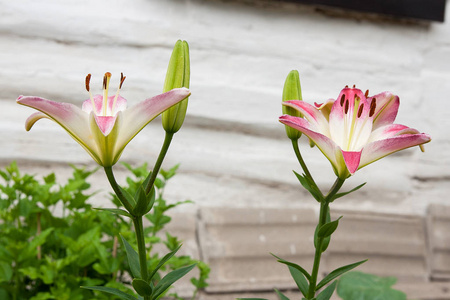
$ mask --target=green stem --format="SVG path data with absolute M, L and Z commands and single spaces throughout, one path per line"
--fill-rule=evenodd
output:
M 163 161 L 168 150 L 173 137 L 174 133 L 170 133 L 166 132 L 164 142 L 161 149 L 160 153 L 153 169 L 150 175 L 149 174 L 150 177 L 146 179 L 147 184 L 146 182 L 145 191 L 148 195 L 153 187 L 153 186 L 160 169 Z
M 133 207 L 131 203 L 129 203 L 129 202 L 123 194 L 120 188 L 115 179 L 112 169 L 112 167 L 104 167 L 105 172 L 112 188 L 119 199 L 124 206 L 130 213 L 133 211 Z
M 315 295 L 317 283 L 317 280 L 319 269 L 322 252 L 322 245 L 324 241 L 324 238 L 318 238 L 317 245 L 315 253 L 314 261 L 308 293 L 308 299 L 313 299 Z M 344 183 L 346 179 L 337 178 L 329 192 L 321 203 L 320 211 L 318 229 L 327 222 L 327 215 L 329 208 L 329 204 L 333 196 L 337 193 Z
M 324 239 L 325 238 L 319 238 L 316 249 L 315 254 L 313 267 L 311 275 L 310 283 L 308 293 L 308 299 L 313 299 L 315 295 L 318 274 L 320 263 L 322 252 L 322 246 Z M 322 201 L 321 204 L 320 210 L 319 223 L 318 228 L 326 223 L 327 212 L 328 210 L 329 202 Z
M 321 193 L 323 199 L 323 196 L 318 187 L 307 167 L 306 164 L 303 159 L 298 145 L 298 139 L 296 140 L 291 140 L 294 151 L 299 162 L 306 176 L 310 178 L 317 190 Z
M 134 225 L 135 229 L 138 248 L 138 252 L 140 268 L 141 278 L 143 280 L 148 283 L 148 271 L 147 264 L 146 249 L 144 237 L 143 219 L 141 215 L 140 217 L 135 217 L 133 220 Z M 144 300 L 148 300 L 149 298 L 148 296 L 144 296 Z
M 333 196 L 336 195 L 344 183 L 345 181 L 345 179 L 343 179 L 337 178 L 329 192 L 325 198 L 326 203 L 331 201 Z

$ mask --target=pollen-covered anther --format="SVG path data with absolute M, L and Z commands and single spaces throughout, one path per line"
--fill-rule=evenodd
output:
M 121 89 L 124 81 L 126 78 L 127 77 L 122 74 L 124 73 L 121 73 L 121 78 L 119 86 L 119 89 Z
M 376 99 L 374 98 L 373 97 L 370 105 L 370 108 L 369 117 L 372 117 L 374 115 L 376 107 Z
M 348 99 L 345 103 L 345 109 L 344 110 L 345 114 L 347 114 L 349 110 L 349 103 Z
M 353 88 L 356 88 L 356 85 L 354 83 Z
M 362 114 L 364 106 L 364 104 L 360 104 L 362 105 L 360 106 L 358 112 L 357 117 L 360 118 Z
M 344 105 L 345 97 L 344 93 L 341 97 L 340 102 L 341 107 Z
M 368 88 L 365 93 L 365 96 L 367 99 L 369 92 Z
M 91 74 L 88 74 L 86 77 L 85 82 L 85 86 L 87 91 L 90 92 L 90 84 Z

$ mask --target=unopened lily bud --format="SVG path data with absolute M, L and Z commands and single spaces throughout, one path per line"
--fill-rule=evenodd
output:
M 288 75 L 286 79 L 283 91 L 282 101 L 297 100 L 302 100 L 301 86 L 300 83 L 299 74 L 297 70 L 292 70 Z M 301 136 L 301 132 L 295 129 L 285 125 L 287 136 L 292 140 L 298 140 Z M 297 110 L 287 106 L 282 105 L 282 110 L 283 114 L 298 117 L 302 117 L 301 113 Z
M 175 45 L 171 56 L 165 80 L 163 93 L 176 88 L 184 87 L 189 88 L 190 74 L 190 64 L 188 43 L 185 41 L 178 40 Z M 176 133 L 181 127 L 184 121 L 188 103 L 188 98 L 187 98 L 162 113 L 162 122 L 164 130 L 169 133 Z

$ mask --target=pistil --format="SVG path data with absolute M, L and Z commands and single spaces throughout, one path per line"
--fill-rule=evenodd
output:
M 108 73 L 105 73 L 103 80 L 103 104 L 102 109 L 103 107 L 102 114 L 104 116 L 108 115 L 107 114 L 108 98 L 108 94 L 109 84 L 111 76 L 111 73 L 107 72 Z

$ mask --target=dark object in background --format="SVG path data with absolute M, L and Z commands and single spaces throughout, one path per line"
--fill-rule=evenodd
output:
M 341 8 L 342 9 L 349 9 L 354 11 L 358 11 L 385 15 L 402 18 L 444 22 L 446 0 L 372 0 L 368 1 L 354 0 L 289 0 L 287 1 L 316 5 Z

